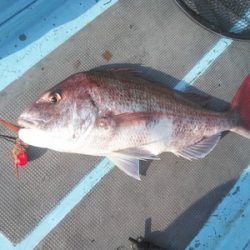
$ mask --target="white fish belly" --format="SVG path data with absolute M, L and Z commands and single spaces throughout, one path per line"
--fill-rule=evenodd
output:
M 165 118 L 156 121 L 148 122 L 144 122 L 140 124 L 128 126 L 121 127 L 107 130 L 98 128 L 94 128 L 88 136 L 84 141 L 81 147 L 78 151 L 78 153 L 88 154 L 93 155 L 102 155 L 104 156 L 111 152 L 117 151 L 130 148 L 144 148 L 156 155 L 164 151 L 170 146 L 173 139 L 173 120 Z

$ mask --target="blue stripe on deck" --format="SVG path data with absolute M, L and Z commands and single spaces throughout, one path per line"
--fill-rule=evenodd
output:
M 30 233 L 19 243 L 15 246 L 3 235 L 0 232 L 0 245 L 1 249 L 8 250 L 21 250 L 34 249 L 45 236 L 58 225 L 71 210 L 87 195 L 102 178 L 110 172 L 113 166 L 107 159 L 104 159 L 89 173 L 76 185 L 74 189 L 70 192 L 48 213 Z
M 192 241 L 186 249 L 187 250 L 211 250 L 209 249 L 218 250 L 216 249 L 237 250 L 250 249 L 250 235 L 249 231 L 250 213 L 250 164 L 247 169 L 243 172 L 239 179 L 226 197 L 218 207 L 212 214 L 199 233 Z
M 1 249 L 6 250 L 13 250 L 14 248 L 13 244 L 0 232 L 0 245 Z
M 35 41 L 20 50 L 13 51 L 7 49 L 7 54 L 1 54 L 6 52 L 0 50 L 1 59 L 0 64 L 0 73 L 1 77 L 0 90 L 7 86 L 11 82 L 19 77 L 28 69 L 36 63 L 80 29 L 112 5 L 119 0 L 101 0 L 96 4 L 85 6 L 85 14 L 75 18 L 74 20 L 68 22 L 62 26 L 50 31 L 40 38 L 35 37 Z M 57 206 L 50 211 L 40 222 L 20 243 L 15 246 L 4 236 L 0 233 L 0 246 L 4 246 L 4 250 L 11 250 L 16 249 L 21 250 L 32 249 L 39 244 L 42 239 L 61 222 L 66 215 L 90 192 L 99 181 L 113 169 L 113 164 L 106 159 L 104 159 L 72 189 L 72 191 L 65 196 Z M 176 85 L 176 89 L 184 91 L 188 83 L 193 84 L 232 43 L 231 39 L 222 38 L 201 59 L 180 82 Z M 235 207 L 235 214 L 238 215 L 238 209 L 245 208 L 247 211 L 250 210 L 248 203 L 244 202 L 241 206 Z M 240 20 L 232 29 L 239 30 L 238 26 L 247 19 L 244 16 L 244 20 Z M 247 194 L 248 186 L 243 189 L 245 196 L 239 198 L 248 198 Z M 242 183 L 245 179 L 245 172 L 239 182 Z M 231 204 L 230 200 L 224 205 L 226 207 Z M 60 14 L 63 10 L 56 10 L 55 13 Z M 88 3 L 92 3 L 96 1 L 89 0 Z M 70 5 L 73 1 L 66 1 Z M 72 26 L 76 28 L 69 31 Z M 42 48 L 38 53 L 37 48 Z M 16 35 L 20 33 L 18 29 L 17 31 Z M 227 244 L 227 242 L 222 242 L 222 244 Z M 12 19 L 15 20 L 15 14 Z M 236 189 L 230 193 L 233 194 Z M 68 29 L 68 33 L 64 32 Z M 19 45 L 21 41 L 17 41 Z M 245 221 L 245 226 L 248 224 Z M 34 1 L 35 3 L 40 1 Z
M 189 86 L 194 84 L 195 81 L 206 71 L 221 54 L 231 45 L 233 41 L 231 39 L 223 38 L 222 38 L 215 44 L 191 70 L 187 73 L 184 77 L 175 87 L 176 90 L 183 91 Z
M 104 159 L 89 173 L 77 184 L 71 192 L 66 195 L 54 209 L 42 219 L 32 232 L 23 239 L 22 242 L 15 247 L 20 250 L 32 249 L 52 230 L 57 226 L 59 222 L 63 220 L 66 215 L 88 194 L 103 177 L 110 172 L 113 167 L 113 165 L 109 163 L 108 159 Z

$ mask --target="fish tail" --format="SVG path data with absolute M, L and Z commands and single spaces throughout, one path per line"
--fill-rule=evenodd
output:
M 238 114 L 239 118 L 239 121 L 236 127 L 230 130 L 250 139 L 250 73 L 244 80 L 242 84 L 238 90 L 231 103 L 231 108 L 234 112 Z

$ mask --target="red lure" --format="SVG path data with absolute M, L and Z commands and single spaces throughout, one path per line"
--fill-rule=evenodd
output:
M 28 163 L 28 156 L 27 151 L 28 145 L 24 144 L 19 138 L 17 138 L 12 151 L 12 155 L 14 160 L 15 170 L 17 177 L 19 177 L 19 174 L 18 169 L 20 168 L 24 168 Z M 20 128 L 4 120 L 0 119 L 0 124 L 1 124 L 10 130 L 15 133 L 19 133 L 18 132 Z
M 18 169 L 20 168 L 24 168 L 28 163 L 28 155 L 26 151 L 26 150 L 28 146 L 23 143 L 20 139 L 17 139 L 12 151 L 12 155 L 14 160 L 15 167 L 15 171 L 18 178 L 19 177 L 19 173 Z

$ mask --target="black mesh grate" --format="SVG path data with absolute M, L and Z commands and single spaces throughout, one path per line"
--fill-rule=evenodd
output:
M 190 16 L 204 26 L 209 29 L 219 34 L 233 38 L 239 39 L 250 40 L 250 0 L 176 0 L 179 6 Z

